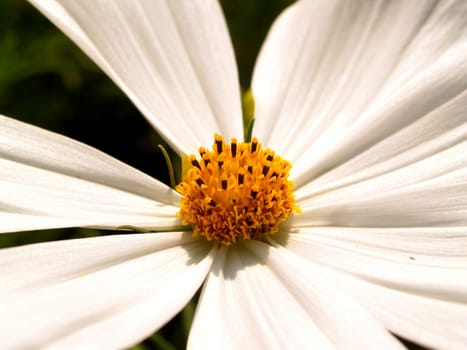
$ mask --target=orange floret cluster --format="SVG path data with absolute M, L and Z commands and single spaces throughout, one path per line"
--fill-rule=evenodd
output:
M 189 160 L 192 166 L 176 189 L 182 195 L 181 208 L 178 214 L 183 218 L 183 224 L 193 226 L 193 236 L 202 236 L 209 240 L 214 240 L 226 246 L 236 243 L 238 239 L 258 239 L 267 234 L 277 233 L 279 224 L 285 220 L 292 212 L 300 210 L 294 205 L 293 182 L 288 180 L 291 164 L 277 155 L 270 149 L 262 149 L 261 145 L 255 137 L 250 143 L 239 143 L 233 138 L 229 146 L 220 135 L 215 135 L 215 140 L 211 151 L 201 147 L 199 151 L 200 157 L 190 156 Z

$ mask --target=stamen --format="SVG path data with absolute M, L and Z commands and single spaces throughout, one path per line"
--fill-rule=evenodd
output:
M 255 138 L 253 138 L 251 145 L 251 153 L 255 153 L 257 149 L 258 145 L 258 140 Z
M 201 157 L 202 159 L 205 153 L 206 155 L 206 149 L 204 147 L 200 147 L 199 149 L 199 153 Z
M 223 140 L 221 136 L 219 135 L 215 135 L 215 142 L 218 154 L 221 154 L 223 149 Z
M 231 141 L 231 153 L 233 158 L 235 158 L 237 153 L 237 141 L 234 137 Z
M 244 181 L 244 178 L 245 174 L 241 173 L 239 173 L 238 176 L 238 183 L 239 185 L 243 185 Z
M 183 196 L 179 216 L 183 217 L 183 224 L 193 226 L 193 236 L 201 236 L 227 246 L 235 243 L 241 239 L 260 239 L 263 235 L 276 233 L 280 224 L 291 214 L 300 210 L 294 203 L 293 191 L 293 183 L 287 179 L 291 164 L 277 155 L 271 149 L 262 149 L 260 144 L 255 137 L 251 143 L 238 143 L 236 139 L 231 140 L 230 146 L 224 142 L 220 135 L 215 135 L 212 151 L 200 146 L 199 151 L 201 158 L 197 159 L 193 156 L 189 159 L 193 166 L 186 174 L 183 180 L 176 188 Z
M 257 194 L 258 196 L 258 191 L 252 190 L 251 190 L 250 194 L 254 200 L 255 199 L 256 199 Z
M 194 158 L 191 162 L 191 164 L 199 169 L 201 169 L 201 168 L 198 161 L 195 159 Z
M 226 190 L 227 188 L 228 183 L 226 179 L 222 179 L 224 180 L 221 180 L 221 185 L 223 190 Z

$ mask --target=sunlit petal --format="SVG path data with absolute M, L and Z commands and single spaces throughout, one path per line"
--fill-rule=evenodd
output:
M 88 146 L 67 138 L 9 118 L 0 116 L 0 191 L 2 195 L 0 202 L 0 231 L 5 232 L 49 228 L 77 226 L 86 226 L 117 227 L 123 225 L 131 225 L 149 228 L 170 228 L 181 224 L 175 217 L 179 195 L 165 185 L 135 169 Z
M 383 229 L 334 227 L 330 228 L 321 227 L 299 229 L 297 233 L 290 234 L 285 244 L 287 248 L 313 261 L 376 283 L 414 293 L 467 304 L 467 280 L 464 278 L 467 272 L 467 257 L 461 253 L 467 249 L 467 236 L 462 228 L 413 228 L 409 229 L 395 228 Z M 389 240 L 401 242 L 384 246 Z M 435 241 L 439 249 L 434 250 Z
M 467 319 L 467 304 L 453 301 L 429 297 L 397 289 L 389 288 L 345 275 L 341 273 L 337 273 L 333 270 L 328 270 L 326 274 L 328 279 L 351 295 L 363 305 L 389 330 L 400 336 L 427 347 L 435 349 L 444 349 L 463 350 L 467 341 L 467 330 L 465 326 Z
M 358 1 L 304 1 L 296 3 L 282 14 L 273 27 L 258 59 L 253 80 L 253 90 L 256 98 L 257 116 L 254 133 L 294 163 L 293 173 L 298 187 L 352 158 L 379 142 L 456 99 L 467 88 L 467 72 L 465 59 L 467 52 L 467 7 L 464 1 L 397 1 L 393 2 L 381 1 L 362 2 Z M 448 117 L 443 122 L 449 124 Z
M 92 349 L 107 348 L 125 348 L 138 342 L 170 320 L 189 300 L 201 284 L 209 270 L 214 252 L 206 242 L 195 240 L 180 233 L 160 233 L 155 234 L 112 236 L 40 244 L 2 250 L 0 255 L 1 310 L 1 324 L 0 331 L 3 347 L 10 348 L 46 348 L 56 349 L 80 347 Z M 3 290 L 3 284 L 8 288 Z M 16 270 L 18 275 L 12 274 Z
M 371 147 L 357 156 L 342 164 L 320 177 L 309 182 L 299 190 L 300 196 L 313 196 L 364 181 L 413 164 L 440 153 L 437 158 L 439 163 L 451 163 L 450 159 L 443 155 L 448 148 L 455 150 L 455 146 L 461 144 L 467 137 L 467 96 L 467 90 L 463 93 L 419 119 Z
M 465 277 L 467 273 L 467 259 L 465 255 L 467 239 L 465 228 L 414 228 L 410 229 L 394 228 L 352 228 L 340 227 L 326 228 L 316 227 L 301 229 L 287 236 L 278 236 L 278 241 L 288 249 L 308 260 L 321 269 L 326 278 L 351 295 L 364 306 L 391 331 L 401 336 L 430 347 L 460 349 L 467 340 L 467 331 L 463 326 L 467 321 L 467 285 Z
M 310 225 L 382 227 L 466 226 L 467 222 L 467 213 L 465 209 L 467 202 L 467 160 L 465 156 L 467 148 L 467 141 L 463 141 L 440 152 L 409 165 L 369 179 L 319 194 L 308 194 L 306 189 L 299 190 L 296 198 L 304 213 L 293 218 L 293 225 L 299 226 Z
M 329 283 L 321 271 L 313 266 L 304 263 L 303 259 L 278 246 L 271 247 L 257 241 L 249 241 L 244 244 L 264 263 L 276 274 L 293 296 L 305 310 L 319 328 L 338 349 L 373 349 L 376 343 L 380 349 L 399 349 L 403 348 L 399 342 L 376 320 L 360 305 L 342 291 Z
M 216 257 L 212 270 L 202 292 L 191 330 L 188 343 L 188 349 L 297 349 L 303 348 L 324 349 L 334 349 L 333 345 L 317 327 L 301 305 L 294 298 L 287 288 L 269 268 L 247 250 L 239 246 L 231 249 L 222 248 Z
M 219 4 L 213 0 L 179 1 L 144 1 L 44 0 L 30 0 L 33 4 L 82 48 L 116 83 L 130 98 L 150 122 L 176 150 L 192 154 L 201 145 L 208 144 L 214 133 L 219 132 L 226 137 L 242 137 L 240 98 L 236 65 L 226 25 Z

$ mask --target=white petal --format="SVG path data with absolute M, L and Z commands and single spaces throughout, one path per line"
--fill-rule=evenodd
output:
M 62 136 L 14 120 L 0 115 L 0 194 L 0 232 L 75 226 L 89 226 L 116 227 L 122 225 L 131 225 L 152 228 L 168 228 L 181 224 L 175 217 L 177 209 L 174 205 L 178 202 L 179 196 L 168 187 L 137 170 L 126 165 L 90 147 Z
M 242 136 L 239 86 L 234 56 L 227 29 L 219 4 L 214 0 L 180 1 L 163 1 L 141 0 L 137 1 L 49 0 L 29 0 L 55 24 L 76 42 L 124 91 L 152 124 L 176 150 L 188 153 L 195 152 L 200 145 L 210 145 L 214 132 L 221 132 L 225 138 Z
M 328 269 L 326 277 L 351 295 L 363 305 L 391 331 L 400 336 L 427 347 L 434 349 L 464 350 L 467 343 L 467 329 L 465 325 L 467 321 L 467 305 L 449 301 L 440 300 L 385 287 L 351 277 Z
M 351 298 L 340 290 L 330 285 L 322 275 L 322 271 L 309 264 L 279 246 L 274 248 L 257 241 L 249 241 L 244 244 L 266 264 L 282 281 L 287 288 L 302 306 L 321 330 L 338 349 L 374 349 L 376 343 L 380 349 L 400 349 L 404 347 L 391 335 L 364 309 Z
M 43 289 L 49 286 L 90 274 L 105 268 L 138 258 L 158 251 L 192 243 L 193 239 L 189 233 L 172 232 L 174 233 L 138 234 L 128 234 L 105 236 L 93 238 L 66 240 L 35 244 L 17 248 L 9 248 L 0 250 L 1 294 L 27 293 Z
M 125 348 L 139 342 L 174 316 L 189 300 L 202 283 L 211 265 L 214 250 L 205 242 L 184 237 L 180 232 L 124 236 L 113 236 L 49 243 L 2 250 L 0 256 L 8 265 L 1 264 L 0 282 L 18 287 L 11 292 L 2 292 L 0 317 L 2 326 L 0 330 L 2 345 L 7 348 L 48 348 L 52 349 L 75 348 L 97 349 L 108 348 Z M 19 277 L 14 277 L 14 271 L 18 271 Z
M 293 297 L 282 282 L 263 264 L 246 249 L 241 246 L 227 249 L 222 247 L 215 259 L 211 272 L 203 289 L 195 315 L 188 342 L 188 349 L 331 349 L 335 348 L 314 324 L 303 308 Z
M 467 274 L 466 241 L 465 228 L 451 229 L 436 228 L 402 229 L 388 229 L 332 228 L 316 228 L 302 229 L 285 237 L 278 236 L 280 242 L 290 250 L 322 268 L 327 278 L 341 287 L 363 305 L 391 331 L 401 336 L 434 348 L 446 348 L 461 349 L 467 340 L 467 332 L 464 326 L 467 321 L 467 283 L 465 278 Z M 435 250 L 435 245 L 439 245 L 439 251 Z M 461 245 L 457 248 L 453 247 L 456 243 Z
M 313 196 L 369 179 L 412 164 L 439 153 L 460 143 L 467 139 L 467 90 L 463 93 L 428 114 L 376 144 L 364 152 L 300 188 L 301 196 Z M 449 159 L 438 157 L 440 163 L 446 163 Z
M 376 229 L 374 235 L 372 229 L 349 228 L 324 228 L 316 227 L 297 230 L 299 234 L 290 234 L 286 243 L 287 248 L 313 261 L 389 287 L 437 298 L 460 302 L 467 304 L 467 257 L 465 253 L 467 246 L 467 235 L 460 229 L 429 228 L 411 229 Z M 379 240 L 379 235 L 388 235 L 393 233 L 392 241 L 399 239 L 402 243 L 396 243 L 392 246 L 382 246 L 388 239 Z M 453 252 L 447 253 L 453 246 L 453 242 L 449 242 L 450 238 L 456 234 L 460 237 L 454 241 L 461 246 Z M 423 250 L 436 237 L 440 253 L 432 249 Z M 401 249 L 404 244 L 411 245 L 410 249 Z M 459 250 L 464 252 L 459 255 Z M 413 238 L 410 233 L 414 234 Z
M 322 225 L 333 226 L 404 227 L 442 226 L 464 226 L 467 222 L 467 184 L 466 180 L 467 176 L 467 141 L 463 141 L 437 153 L 406 166 L 360 182 L 319 194 L 313 193 L 313 186 L 301 188 L 297 193 L 297 201 L 303 210 L 303 214 L 296 216 L 292 219 L 297 226 Z
M 394 227 L 387 228 L 363 227 L 318 227 L 313 227 L 292 229 L 293 237 L 301 239 L 306 237 L 317 244 L 323 243 L 340 246 L 344 244 L 358 248 L 372 249 L 375 253 L 379 250 L 386 252 L 394 259 L 401 259 L 400 261 L 416 260 L 420 259 L 425 264 L 433 263 L 440 266 L 444 264 L 453 266 L 462 259 L 466 259 L 465 254 L 467 250 L 467 227 L 416 227 L 412 228 Z M 276 238 L 284 239 L 288 236 L 276 235 Z
M 165 185 L 145 174 L 91 147 L 61 135 L 0 115 L 0 152 L 1 158 L 86 180 L 106 185 L 164 203 L 178 205 L 179 196 L 174 192 L 169 190 Z
M 350 1 L 343 4 L 339 1 L 305 1 L 297 3 L 286 11 L 274 25 L 257 62 L 253 82 L 257 113 L 255 133 L 285 157 L 294 163 L 293 174 L 299 186 L 316 176 L 357 155 L 374 144 L 445 104 L 465 90 L 467 83 L 467 72 L 465 58 L 467 53 L 466 8 L 464 1 L 417 2 L 403 1 L 396 2 L 378 1 L 366 2 Z

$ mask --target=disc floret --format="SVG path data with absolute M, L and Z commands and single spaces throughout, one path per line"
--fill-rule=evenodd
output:
M 214 240 L 225 245 L 231 245 L 239 239 L 260 239 L 263 235 L 277 233 L 279 225 L 291 214 L 299 209 L 294 205 L 293 182 L 288 180 L 291 164 L 267 148 L 263 149 L 255 137 L 250 143 L 239 143 L 236 139 L 232 139 L 230 145 L 226 143 L 220 135 L 216 134 L 214 138 L 214 143 L 211 150 L 200 147 L 198 158 L 193 155 L 189 157 L 192 168 L 188 171 L 183 180 L 176 188 L 183 196 L 179 216 L 183 217 L 183 224 L 193 226 L 193 236 L 202 236 L 209 240 Z

